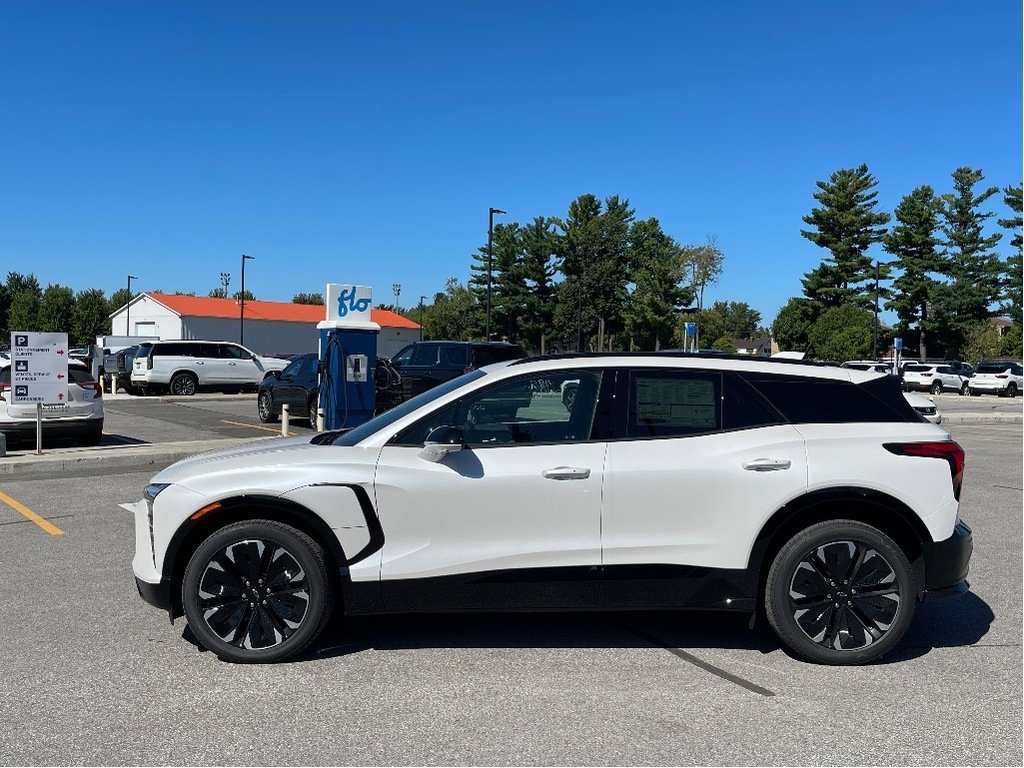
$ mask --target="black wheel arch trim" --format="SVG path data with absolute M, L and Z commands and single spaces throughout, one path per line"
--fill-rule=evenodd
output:
M 161 585 L 167 585 L 166 604 L 158 607 L 166 607 L 172 621 L 184 613 L 181 603 L 180 586 L 188 560 L 204 540 L 215 531 L 232 523 L 252 519 L 270 519 L 299 528 L 324 546 L 335 566 L 341 582 L 343 597 L 349 581 L 348 570 L 350 566 L 369 557 L 382 548 L 384 543 L 384 532 L 366 489 L 357 484 L 315 483 L 316 486 L 349 487 L 354 493 L 367 525 L 370 542 L 352 557 L 347 556 L 338 538 L 324 519 L 305 506 L 289 499 L 263 494 L 247 494 L 220 500 L 221 506 L 196 520 L 187 519 L 174 533 L 167 547 L 162 568 Z
M 759 594 L 763 594 L 767 568 L 775 554 L 788 539 L 799 530 L 817 522 L 838 518 L 858 520 L 877 528 L 894 540 L 903 551 L 911 565 L 915 581 L 915 592 L 920 597 L 924 595 L 926 588 L 925 550 L 932 542 L 931 535 L 920 518 L 903 502 L 881 491 L 853 486 L 843 486 L 814 491 L 792 500 L 779 509 L 765 522 L 755 540 L 748 562 L 748 571 L 757 575 L 760 583 Z

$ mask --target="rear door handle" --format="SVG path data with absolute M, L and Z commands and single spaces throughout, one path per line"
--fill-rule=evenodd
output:
M 745 462 L 742 465 L 745 470 L 763 472 L 783 470 L 787 470 L 791 468 L 792 464 L 791 460 L 777 459 L 760 458 Z
M 589 478 L 591 471 L 589 468 L 575 468 L 563 466 L 549 469 L 542 471 L 542 476 L 548 479 L 557 480 L 565 480 L 584 479 Z

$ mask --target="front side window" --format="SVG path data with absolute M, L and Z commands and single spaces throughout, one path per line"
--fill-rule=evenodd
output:
M 226 358 L 237 360 L 250 360 L 252 357 L 251 353 L 239 346 L 231 344 L 222 345 L 222 349 Z
M 463 431 L 465 443 L 473 448 L 514 444 L 544 444 L 585 441 L 590 439 L 602 376 L 600 370 L 570 370 L 538 373 L 506 381 L 473 393 L 436 411 L 400 433 L 392 442 L 397 445 L 422 446 L 429 432 L 438 426 L 455 426 Z

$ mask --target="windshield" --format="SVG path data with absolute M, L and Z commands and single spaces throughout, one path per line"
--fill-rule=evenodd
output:
M 385 428 L 421 407 L 485 375 L 482 370 L 474 370 L 439 385 L 410 399 L 355 428 L 340 435 L 332 441 L 332 445 L 347 446 L 354 446 L 371 435 Z

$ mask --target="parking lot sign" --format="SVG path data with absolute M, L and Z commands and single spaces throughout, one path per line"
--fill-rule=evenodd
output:
M 29 404 L 34 403 L 50 406 L 59 406 L 67 403 L 68 396 L 67 333 L 11 332 L 11 346 L 13 403 Z

